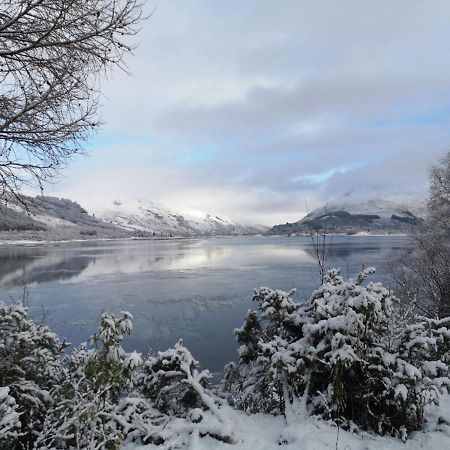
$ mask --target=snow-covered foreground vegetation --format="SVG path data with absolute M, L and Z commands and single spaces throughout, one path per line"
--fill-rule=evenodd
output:
M 326 273 L 322 284 L 307 301 L 295 302 L 292 293 L 264 288 L 255 291 L 256 310 L 248 313 L 241 328 L 235 330 L 239 356 L 238 362 L 226 365 L 222 382 L 213 385 L 210 373 L 201 368 L 180 340 L 173 348 L 144 357 L 136 352 L 126 353 L 121 344 L 124 336 L 132 331 L 133 317 L 125 311 L 119 318 L 104 312 L 98 331 L 90 340 L 67 355 L 62 354 L 65 344 L 45 326 L 33 322 L 22 305 L 0 305 L 0 449 L 50 448 L 105 449 L 268 449 L 373 449 L 428 448 L 434 445 L 446 448 L 450 446 L 449 364 L 450 358 L 450 318 L 433 319 L 414 316 L 410 308 L 401 307 L 391 292 L 379 283 L 366 282 L 373 269 L 365 269 L 356 278 L 344 280 L 336 269 Z
M 402 450 L 437 449 L 442 450 L 450 448 L 450 427 L 446 424 L 437 425 L 438 417 L 445 417 L 450 418 L 450 397 L 446 396 L 442 400 L 440 407 L 431 412 L 427 419 L 431 421 L 424 431 L 418 432 L 411 436 L 406 443 L 395 438 L 364 433 L 355 434 L 338 428 L 335 424 L 312 418 L 299 417 L 297 422 L 293 426 L 287 427 L 284 416 L 275 416 L 264 414 L 249 414 L 228 408 L 230 422 L 235 436 L 235 441 L 233 446 L 208 437 L 198 439 L 195 435 L 188 440 L 185 448 L 193 450 L 325 450 Z M 161 450 L 162 447 L 154 444 L 142 445 L 132 444 L 124 445 L 124 450 Z M 282 443 L 285 437 L 289 438 L 288 442 Z

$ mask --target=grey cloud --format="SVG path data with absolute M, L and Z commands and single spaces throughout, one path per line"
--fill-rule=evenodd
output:
M 94 147 L 89 160 L 78 162 L 67 170 L 65 180 L 53 190 L 76 194 L 81 173 L 85 181 L 83 188 L 94 194 L 113 195 L 120 191 L 221 214 L 238 219 L 247 218 L 269 224 L 271 220 L 296 220 L 307 202 L 313 207 L 335 195 L 365 184 L 396 187 L 423 186 L 426 182 L 427 166 L 448 148 L 450 139 L 449 117 L 445 116 L 450 104 L 450 59 L 448 55 L 450 3 L 439 1 L 342 1 L 338 2 L 284 1 L 213 2 L 204 0 L 166 1 L 149 3 L 147 9 L 158 8 L 139 35 L 140 44 L 129 64 L 133 78 L 117 72 L 103 85 L 105 94 L 103 116 L 106 124 L 100 134 L 107 139 L 119 134 L 149 137 L 150 144 L 105 144 L 101 149 Z M 316 175 L 341 166 L 349 169 L 330 175 L 323 183 L 312 183 L 305 175 Z M 183 158 L 206 149 L 211 154 L 207 159 Z M 116 183 L 121 176 L 133 179 L 132 183 Z

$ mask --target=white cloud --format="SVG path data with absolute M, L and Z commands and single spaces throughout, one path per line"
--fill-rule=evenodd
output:
M 332 196 L 367 183 L 390 187 L 423 186 L 426 181 L 427 166 L 447 149 L 450 139 L 450 59 L 448 55 L 450 3 L 439 1 L 344 1 L 336 2 L 284 1 L 212 2 L 204 0 L 164 0 L 147 5 L 148 10 L 157 9 L 138 37 L 140 45 L 128 62 L 132 77 L 117 72 L 103 85 L 105 94 L 102 117 L 106 122 L 87 160 L 78 160 L 65 171 L 66 178 L 48 192 L 69 194 L 76 199 L 125 195 L 146 197 L 178 207 L 202 210 L 240 220 L 267 223 L 300 219 L 308 200 L 311 208 Z

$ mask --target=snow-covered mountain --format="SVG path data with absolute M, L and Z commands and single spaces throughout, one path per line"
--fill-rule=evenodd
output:
M 350 234 L 362 232 L 385 233 L 406 232 L 412 226 L 420 222 L 424 215 L 424 197 L 417 193 L 386 193 L 367 188 L 351 191 L 337 198 L 314 210 L 297 222 L 276 225 L 270 230 L 269 234 L 287 234 L 308 232 L 313 227 L 324 224 L 330 232 L 346 233 Z
M 381 191 L 368 187 L 354 189 L 335 199 L 330 200 L 322 207 L 317 209 L 309 214 L 313 217 L 323 214 L 325 210 L 332 211 L 346 211 L 351 214 L 369 214 L 378 215 L 383 218 L 389 218 L 393 215 L 403 215 L 406 210 L 418 217 L 423 216 L 424 200 L 424 195 L 421 191 L 411 192 L 399 191 L 395 192 L 389 191 Z
M 120 201 L 116 200 L 105 205 L 94 206 L 96 216 L 111 224 L 131 232 L 140 232 L 158 235 L 195 236 L 228 235 L 237 235 L 256 234 L 267 230 L 263 227 L 247 226 L 231 222 L 218 216 L 200 213 L 195 215 L 183 213 L 170 209 L 148 200 L 126 200 Z
M 193 236 L 218 236 L 255 234 L 265 232 L 268 228 L 244 226 L 209 214 L 187 215 L 165 208 L 150 201 L 143 201 L 131 200 L 97 204 L 89 212 L 79 204 L 71 200 L 46 196 L 23 197 L 23 204 L 12 199 L 8 202 L 7 206 L 2 206 L 0 212 L 0 230 L 4 239 L 25 239 L 54 240 L 87 238 L 92 237 L 105 238 L 128 237 L 137 236 L 142 237 Z

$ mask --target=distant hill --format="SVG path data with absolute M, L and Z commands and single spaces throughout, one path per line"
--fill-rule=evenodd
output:
M 23 204 L 15 199 L 10 199 L 7 204 L 0 207 L 0 232 L 3 239 L 69 240 L 74 239 L 102 238 L 137 237 L 180 237 L 244 235 L 265 232 L 268 228 L 246 226 L 228 221 L 217 216 L 202 214 L 197 217 L 190 216 L 164 208 L 150 201 L 132 201 L 122 202 L 116 201 L 109 204 L 102 204 L 91 214 L 78 203 L 68 199 L 46 196 L 27 197 L 23 196 Z
M 91 237 L 107 238 L 112 237 L 124 237 L 128 235 L 125 231 L 87 213 L 85 209 L 76 202 L 70 200 L 47 196 L 38 196 L 34 197 L 22 196 L 22 203 L 15 199 L 10 199 L 7 204 L 0 206 L 0 229 L 3 238 L 24 238 L 57 240 L 70 239 L 79 239 Z
M 301 219 L 295 222 L 276 225 L 270 229 L 269 234 L 279 234 L 283 235 L 308 233 L 312 227 L 325 226 L 330 232 L 351 234 L 362 233 L 398 233 L 407 232 L 413 226 L 421 222 L 423 215 L 423 199 L 418 200 L 415 196 L 392 196 L 392 198 L 381 197 L 379 192 L 367 190 L 362 191 L 352 191 L 314 210 Z
M 148 233 L 159 235 L 169 233 L 175 236 L 213 236 L 252 235 L 267 231 L 267 227 L 249 226 L 232 222 L 218 216 L 206 214 L 191 215 L 170 209 L 148 200 L 128 200 L 126 201 L 116 201 L 95 208 L 97 216 L 109 223 L 128 231 Z

